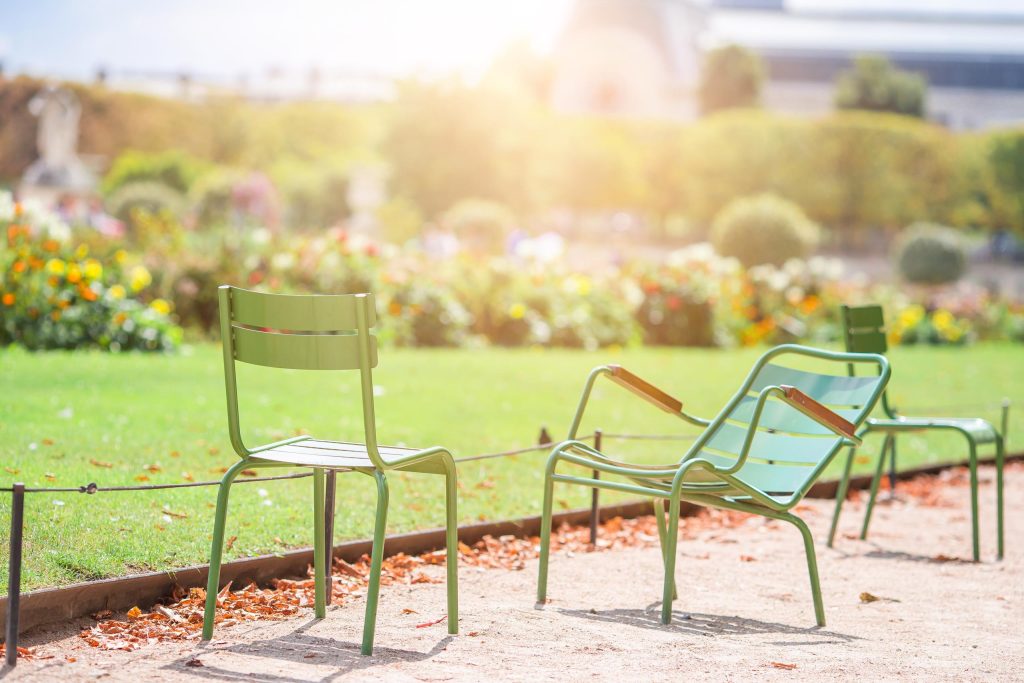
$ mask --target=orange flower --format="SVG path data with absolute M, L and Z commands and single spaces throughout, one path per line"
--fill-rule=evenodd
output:
M 393 301 L 388 305 L 388 310 L 391 315 L 396 316 L 400 315 L 402 311 L 402 306 L 397 302 Z
M 50 316 L 53 321 L 59 321 L 59 320 L 61 316 L 61 312 L 59 310 L 55 310 L 51 312 Z
M 26 270 L 27 266 L 25 262 L 20 260 L 14 262 L 12 268 L 15 273 L 21 273 Z
M 805 314 L 810 314 L 819 308 L 821 304 L 821 301 L 819 297 L 815 295 L 809 295 L 801 302 L 800 307 Z
M 12 306 L 15 302 L 16 298 L 13 293 L 8 292 L 3 295 L 2 299 L 2 303 L 6 306 Z
M 49 239 L 44 241 L 42 245 L 43 249 L 50 252 L 56 252 L 59 248 L 59 244 L 56 240 Z
M 79 290 L 80 294 L 85 300 L 90 302 L 94 301 L 98 298 L 96 293 L 90 287 L 80 286 Z

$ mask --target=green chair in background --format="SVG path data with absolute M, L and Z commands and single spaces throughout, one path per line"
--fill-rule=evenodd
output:
M 1004 436 L 988 421 L 978 418 L 922 417 L 901 416 L 889 402 L 887 395 L 883 392 L 881 404 L 884 417 L 868 419 L 859 435 L 863 437 L 873 432 L 884 433 L 884 440 L 876 465 L 860 537 L 866 539 L 887 455 L 890 459 L 890 482 L 895 485 L 896 455 L 896 438 L 899 433 L 929 430 L 942 430 L 961 434 L 966 440 L 968 445 L 971 497 L 973 560 L 980 561 L 978 500 L 977 453 L 979 445 L 994 444 L 996 453 L 997 516 L 998 558 L 1002 560 L 1004 552 L 1003 486 Z M 841 311 L 847 352 L 884 354 L 888 349 L 882 308 L 877 305 L 856 307 L 842 306 Z M 842 506 L 846 496 L 855 449 L 851 447 L 836 497 L 836 504 L 827 545 L 832 546 Z M 855 369 L 851 365 L 848 372 L 853 375 Z
M 813 540 L 806 524 L 791 512 L 842 446 L 859 443 L 855 430 L 867 417 L 884 390 L 890 374 L 888 363 L 882 355 L 833 352 L 786 344 L 765 353 L 718 416 L 709 421 L 686 414 L 678 400 L 617 365 L 598 367 L 589 375 L 567 439 L 554 448 L 547 462 L 542 513 L 541 546 L 537 599 L 542 605 L 546 599 L 554 483 L 561 483 L 621 491 L 653 498 L 665 570 L 661 622 L 669 624 L 676 590 L 674 576 L 681 501 L 751 513 L 792 523 L 803 534 L 817 623 L 825 625 Z M 706 429 L 678 462 L 661 465 L 638 465 L 620 461 L 575 438 L 596 379 L 604 375 L 670 414 Z M 811 372 L 780 365 L 775 361 L 806 362 L 815 358 L 820 366 L 835 367 L 839 374 Z M 871 367 L 876 374 L 854 377 L 843 374 L 847 363 Z M 555 470 L 563 463 L 584 468 L 579 474 L 567 474 Z M 624 481 L 598 477 L 594 471 L 620 476 Z M 664 502 L 668 502 L 667 525 Z
M 222 285 L 219 290 L 220 318 L 230 440 L 240 460 L 226 471 L 218 492 L 202 638 L 207 641 L 212 637 L 225 531 L 228 496 L 233 479 L 244 469 L 310 467 L 313 472 L 315 616 L 323 619 L 326 609 L 325 471 L 357 472 L 374 478 L 378 492 L 361 652 L 366 655 L 372 654 L 389 497 L 386 472 L 407 471 L 445 476 L 446 514 L 448 633 L 458 633 L 456 470 L 452 455 L 441 446 L 423 450 L 378 446 L 375 423 L 372 372 L 377 363 L 377 343 L 370 331 L 376 320 L 373 294 L 317 296 L 270 295 Z M 247 447 L 241 437 L 235 362 L 278 368 L 310 370 L 358 370 L 360 375 L 365 444 L 325 440 L 302 436 L 256 447 Z

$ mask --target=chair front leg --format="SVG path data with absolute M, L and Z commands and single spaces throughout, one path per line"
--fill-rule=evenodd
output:
M 838 485 L 836 496 L 836 501 L 827 542 L 827 547 L 833 547 L 834 539 L 837 530 L 840 514 L 847 495 L 853 462 L 855 457 L 856 447 L 850 447 L 842 475 Z
M 861 541 L 866 539 L 874 506 L 876 499 L 887 453 L 895 438 L 891 433 L 887 433 L 878 460 L 873 478 L 871 484 L 869 499 L 866 509 L 860 536 Z
M 218 592 L 226 523 L 226 517 L 230 487 L 236 475 L 251 464 L 244 460 L 239 460 L 236 464 L 229 468 L 223 477 L 218 489 L 213 536 L 208 577 L 202 636 L 202 640 L 207 641 L 212 638 L 215 618 L 216 601 Z
M 377 505 L 373 541 L 371 555 L 371 565 L 365 612 L 362 644 L 360 652 L 364 655 L 371 655 L 374 641 L 376 617 L 380 585 L 380 576 L 384 551 L 384 546 L 389 498 L 388 486 L 384 473 L 376 469 L 373 474 L 377 484 Z
M 789 522 L 798 528 L 801 534 L 804 542 L 806 558 L 814 604 L 817 625 L 822 627 L 826 625 L 815 552 L 812 534 L 804 521 L 791 513 L 787 513 L 779 518 Z
M 538 571 L 537 602 L 541 606 L 546 602 L 546 597 L 552 521 L 553 481 L 554 466 L 557 461 L 557 454 L 553 454 L 546 469 L 541 517 L 539 566 Z
M 326 615 L 326 569 L 325 506 L 325 481 L 324 470 L 320 468 L 313 468 L 314 528 L 314 610 L 316 619 L 323 619 Z
M 677 489 L 670 500 L 665 542 L 663 546 L 665 575 L 663 590 L 663 597 L 661 621 L 666 625 L 671 624 L 673 599 L 675 594 L 675 568 L 677 551 L 678 529 L 680 513 L 680 495 Z
M 657 498 L 652 501 L 653 505 L 653 510 L 657 526 L 659 537 L 660 547 L 664 563 L 666 555 L 666 549 L 665 544 L 667 532 L 665 516 L 664 499 Z M 673 599 L 678 599 L 678 593 L 673 576 Z
M 1000 435 L 996 442 L 996 475 L 997 497 L 997 559 L 1002 560 L 1004 556 L 1004 472 L 1005 450 L 1005 437 Z
M 457 473 L 454 463 L 449 457 L 445 460 L 446 474 L 445 480 L 446 488 L 446 548 L 448 633 L 453 635 L 458 633 L 458 558 L 459 554 L 457 500 Z
M 979 512 L 978 497 L 977 448 L 973 438 L 967 435 L 969 447 L 969 471 L 970 477 L 971 499 L 972 537 L 972 545 L 973 561 L 976 562 L 980 561 L 980 539 Z

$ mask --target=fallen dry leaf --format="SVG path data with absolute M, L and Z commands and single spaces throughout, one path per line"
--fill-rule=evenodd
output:
M 225 547 L 226 550 L 230 550 L 237 539 L 237 536 L 233 535 L 234 536 L 229 537 L 226 542 Z
M 115 464 L 108 462 L 100 461 L 96 459 L 90 459 L 89 462 L 94 466 L 104 468 L 113 468 Z
M 127 617 L 130 619 L 136 619 L 142 616 L 142 610 L 137 606 L 133 606 L 127 613 Z
M 155 464 L 150 464 L 144 465 L 143 469 L 151 473 L 158 473 L 162 471 L 162 467 L 158 464 L 154 463 Z
M 780 669 L 788 670 L 792 670 L 797 668 L 797 664 L 778 662 L 773 662 L 770 662 L 770 666 Z
M 431 621 L 422 623 L 415 626 L 415 628 L 426 628 L 444 622 L 447 618 L 447 614 L 438 619 Z

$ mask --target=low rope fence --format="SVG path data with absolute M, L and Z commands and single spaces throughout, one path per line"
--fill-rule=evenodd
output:
M 198 482 L 112 486 L 101 486 L 94 482 L 76 487 L 27 487 L 22 483 L 0 488 L 0 492 L 11 492 L 11 521 L 5 649 L 6 665 L 11 668 L 17 664 L 20 596 L 24 533 L 24 506 L 26 494 L 71 493 L 90 495 L 98 493 L 160 490 L 219 486 L 222 482 L 215 480 Z M 604 439 L 644 441 L 693 441 L 700 434 L 651 434 L 605 433 L 598 428 L 592 435 L 577 437 L 578 441 L 592 441 L 596 450 L 601 450 Z M 1005 437 L 1008 427 L 1008 414 L 1011 401 L 1005 398 L 1000 402 L 926 406 L 915 408 L 914 412 L 928 411 L 947 412 L 1000 410 L 1000 432 Z M 502 451 L 455 458 L 455 463 L 462 463 L 509 457 L 548 450 L 555 442 L 543 426 L 536 445 Z M 327 472 L 327 486 L 325 532 L 329 555 L 333 547 L 335 470 Z M 590 542 L 596 544 L 599 520 L 599 488 L 592 489 L 590 517 Z M 311 472 L 241 479 L 234 484 L 242 484 L 308 478 Z M 330 586 L 332 561 L 329 556 L 327 581 Z M 600 473 L 594 469 L 592 473 L 595 479 L 600 478 Z M 328 589 L 327 594 L 329 603 L 331 593 Z

